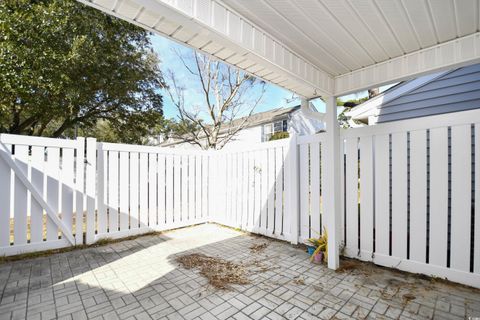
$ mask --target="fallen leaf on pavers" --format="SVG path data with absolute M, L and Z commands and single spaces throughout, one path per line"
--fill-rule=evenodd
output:
M 303 278 L 301 277 L 295 277 L 293 281 L 295 284 L 300 285 L 305 285 L 305 282 Z

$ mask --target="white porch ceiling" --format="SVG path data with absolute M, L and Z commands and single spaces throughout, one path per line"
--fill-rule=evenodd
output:
M 395 81 L 399 81 L 426 73 L 480 61 L 480 35 L 479 30 L 480 0 L 222 0 L 78 0 L 139 25 L 154 32 L 165 35 L 216 57 L 307 98 L 322 95 L 339 95 Z

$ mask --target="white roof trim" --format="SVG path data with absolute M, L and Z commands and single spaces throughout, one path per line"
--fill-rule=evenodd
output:
M 176 1 L 160 0 L 76 0 L 85 4 L 142 27 L 154 33 L 160 34 L 188 46 L 238 67 L 254 75 L 292 91 L 301 96 L 310 97 L 333 94 L 334 86 L 334 80 L 331 75 L 311 63 L 281 43 L 272 36 L 231 9 L 227 7 L 219 1 L 209 0 Z M 229 50 L 234 54 L 223 59 L 222 50 Z M 263 70 L 269 70 L 268 74 L 262 77 Z M 203 38 L 204 42 L 198 42 L 196 38 Z
M 456 68 L 480 62 L 480 31 L 473 34 L 446 42 L 383 62 L 379 63 L 339 76 L 335 77 L 335 95 L 340 96 L 366 89 L 413 78 L 426 74 L 443 70 Z
M 378 111 L 383 105 L 424 85 L 452 71 L 450 70 L 428 75 L 409 81 L 391 90 L 381 94 L 351 109 L 346 115 L 358 120 L 364 119 L 368 119 L 369 116 L 377 115 Z
M 471 14 L 472 10 L 478 10 L 478 5 L 474 6 L 466 2 L 453 15 L 449 10 L 448 2 L 439 1 L 433 13 L 422 1 L 384 1 L 380 3 L 368 1 L 339 1 L 281 0 L 249 1 L 249 7 L 256 15 L 241 11 L 241 0 L 76 0 L 88 5 L 194 48 L 224 61 L 306 98 L 332 95 L 339 96 L 390 83 L 407 80 L 426 74 L 459 67 L 480 62 L 480 20 Z M 312 24 L 321 22 L 327 33 L 319 33 L 317 37 L 308 32 L 313 30 Z M 454 22 L 465 24 L 461 30 L 454 24 L 445 22 L 440 25 L 443 15 L 450 15 Z M 357 59 L 353 62 L 349 49 L 356 53 Z M 327 54 L 318 54 L 321 47 Z M 417 19 L 410 19 L 414 13 Z M 287 20 L 290 27 L 284 27 Z M 306 19 L 298 19 L 299 14 Z M 398 14 L 400 8 L 404 14 Z

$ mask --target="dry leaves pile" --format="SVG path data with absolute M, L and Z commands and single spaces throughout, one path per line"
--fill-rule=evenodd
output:
M 200 269 L 200 274 L 208 279 L 210 285 L 218 289 L 226 290 L 231 289 L 231 284 L 248 284 L 249 282 L 248 277 L 247 279 L 248 272 L 243 265 L 238 264 L 219 258 L 207 256 L 203 254 L 191 254 L 178 257 L 176 261 L 187 269 Z

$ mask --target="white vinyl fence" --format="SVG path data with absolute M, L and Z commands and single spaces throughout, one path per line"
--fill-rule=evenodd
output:
M 98 143 L 93 139 L 64 140 L 1 134 L 0 139 L 0 256 L 95 242 L 102 238 L 116 238 L 153 231 L 165 230 L 211 221 L 295 243 L 323 234 L 326 217 L 324 192 L 328 186 L 325 176 L 325 134 L 292 138 L 253 145 L 247 148 L 206 152 L 120 144 Z M 341 131 L 342 203 L 342 228 L 345 255 L 382 265 L 447 278 L 454 281 L 480 287 L 480 148 L 480 110 L 475 110 Z
M 214 220 L 222 224 L 248 231 L 286 240 L 296 241 L 292 233 L 292 225 L 296 225 L 291 212 L 296 212 L 295 203 L 291 201 L 292 195 L 296 196 L 296 188 L 291 182 L 296 169 L 292 167 L 292 160 L 296 157 L 294 140 L 285 139 L 256 145 L 247 148 L 216 152 L 213 158 L 216 165 L 214 179 L 216 187 L 215 211 Z
M 95 241 L 99 238 L 115 238 L 153 231 L 158 231 L 176 228 L 201 223 L 208 221 L 210 180 L 209 153 L 200 151 L 187 151 L 155 147 L 106 143 L 98 143 L 98 212 L 96 216 L 96 224 Z
M 445 277 L 451 280 L 480 287 L 480 186 L 480 111 L 476 110 L 345 130 L 341 133 L 344 140 L 344 225 L 345 255 L 407 271 Z
M 58 248 L 83 243 L 83 209 L 84 161 L 84 139 L 72 140 L 66 140 L 10 135 L 1 134 L 0 139 L 0 255 L 10 255 L 25 252 Z
M 304 242 L 311 237 L 319 237 L 324 231 L 325 220 L 324 203 L 323 199 L 325 183 L 324 167 L 323 163 L 325 151 L 325 134 L 318 134 L 316 135 L 298 137 L 298 180 L 299 190 L 298 194 L 299 200 L 299 242 Z

